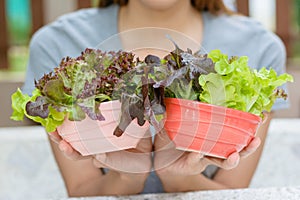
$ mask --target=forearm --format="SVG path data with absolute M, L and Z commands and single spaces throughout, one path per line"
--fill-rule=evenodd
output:
M 136 194 L 142 191 L 144 183 L 147 177 L 147 174 L 139 174 L 121 173 L 111 170 L 106 174 L 102 174 L 101 170 L 93 165 L 92 156 L 86 159 L 78 160 L 71 160 L 65 157 L 59 149 L 57 145 L 51 142 L 51 146 L 66 187 L 68 195 L 71 197 L 88 196 L 111 195 L 121 195 Z
M 208 178 L 201 174 L 187 176 L 181 175 L 162 175 L 161 173 L 160 177 L 162 181 L 164 189 L 167 192 L 185 192 L 192 191 L 207 190 L 211 190 L 228 189 L 229 187 L 218 182 Z
M 125 195 L 138 194 L 143 190 L 144 186 L 145 174 L 124 174 L 117 172 L 111 170 L 106 174 L 100 177 L 97 177 L 91 180 L 83 182 L 76 187 L 69 190 L 69 196 L 75 197 L 82 196 L 94 196 L 117 195 Z

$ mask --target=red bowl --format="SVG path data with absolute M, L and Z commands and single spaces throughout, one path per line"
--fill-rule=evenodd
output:
M 142 127 L 138 125 L 136 120 L 132 121 L 130 125 L 126 129 L 121 137 L 116 137 L 113 133 L 118 124 L 120 116 L 121 110 L 121 103 L 118 101 L 108 101 L 100 104 L 100 109 L 102 114 L 106 119 L 102 121 L 93 120 L 88 117 L 81 121 L 71 121 L 66 119 L 62 125 L 57 128 L 59 135 L 71 145 L 72 147 L 83 155 L 89 155 L 107 152 L 122 150 L 136 147 L 139 141 L 146 133 L 149 128 L 149 123 L 146 122 Z
M 166 119 L 164 128 L 169 136 L 174 142 L 177 149 L 200 152 L 206 155 L 222 158 L 226 158 L 234 152 L 239 152 L 246 146 L 247 146 L 254 137 L 262 119 L 258 116 L 250 113 L 228 108 L 190 100 L 171 98 L 165 98 L 166 110 Z

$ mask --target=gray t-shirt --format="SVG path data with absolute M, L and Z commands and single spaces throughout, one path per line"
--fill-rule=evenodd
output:
M 29 95 L 34 88 L 34 79 L 38 80 L 46 73 L 52 71 L 54 67 L 58 66 L 62 58 L 67 56 L 76 57 L 87 47 L 94 48 L 108 38 L 113 35 L 118 33 L 118 6 L 111 6 L 104 9 L 93 8 L 80 10 L 63 16 L 54 22 L 42 28 L 34 34 L 31 40 L 30 47 L 30 55 L 27 70 L 26 80 L 22 90 Z M 285 72 L 286 54 L 284 46 L 280 39 L 276 35 L 271 32 L 266 30 L 260 23 L 252 19 L 242 16 L 236 15 L 232 16 L 224 15 L 217 17 L 203 11 L 204 29 L 202 47 L 208 52 L 214 49 L 219 49 L 230 56 L 249 56 L 249 66 L 259 69 L 264 66 L 274 68 L 278 74 Z M 273 107 L 274 110 L 288 107 L 288 101 L 279 99 Z
M 33 35 L 30 45 L 30 55 L 27 70 L 26 80 L 22 90 L 26 93 L 30 94 L 34 88 L 34 79 L 38 80 L 46 73 L 52 71 L 54 67 L 58 66 L 62 58 L 67 56 L 76 57 L 86 48 L 94 48 L 99 44 L 111 36 L 118 33 L 118 6 L 109 6 L 111 7 L 101 9 L 97 8 L 83 9 L 63 16 L 54 22 L 42 28 Z M 286 58 L 285 49 L 279 38 L 271 32 L 266 30 L 261 24 L 252 19 L 243 16 L 235 15 L 234 16 L 222 15 L 217 17 L 205 12 L 202 13 L 204 25 L 203 40 L 201 45 L 207 51 L 215 49 L 219 49 L 230 56 L 249 56 L 249 66 L 259 68 L 264 66 L 274 68 L 280 74 L 285 71 L 285 64 Z M 153 171 L 146 182 L 144 193 L 155 192 L 163 192 L 162 185 Z M 289 107 L 287 101 L 280 100 L 275 103 L 273 109 L 280 109 Z M 212 177 L 218 168 L 211 166 L 203 173 L 208 177 Z

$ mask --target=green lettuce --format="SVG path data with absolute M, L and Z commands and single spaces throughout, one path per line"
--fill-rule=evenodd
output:
M 231 108 L 251 113 L 262 116 L 262 111 L 270 111 L 274 103 L 277 98 L 285 98 L 287 97 L 283 90 L 278 88 L 280 86 L 289 81 L 293 82 L 293 77 L 286 73 L 278 76 L 275 70 L 271 68 L 267 69 L 264 67 L 259 70 L 253 69 L 248 66 L 248 57 L 244 56 L 240 57 L 233 57 L 229 59 L 226 54 L 222 54 L 220 50 L 213 50 L 207 56 L 212 59 L 215 64 L 215 69 L 216 73 L 210 73 L 206 75 L 201 75 L 199 78 L 199 83 L 203 89 L 199 97 L 200 101 L 212 104 Z
M 292 76 L 287 74 L 277 75 L 273 69 L 262 68 L 258 71 L 248 66 L 248 56 L 229 58 L 219 50 L 213 50 L 208 54 L 192 53 L 191 49 L 183 52 L 175 43 L 176 48 L 162 59 L 154 55 L 147 55 L 144 60 L 135 59 L 133 54 L 128 52 L 103 52 L 99 50 L 87 49 L 78 58 L 64 58 L 58 67 L 35 82 L 35 89 L 31 96 L 23 94 L 19 88 L 12 96 L 12 105 L 13 111 L 11 119 L 20 121 L 26 117 L 44 126 L 47 132 L 51 132 L 61 125 L 65 119 L 80 121 L 88 117 L 94 120 L 105 120 L 101 113 L 99 103 L 114 100 L 121 100 L 121 112 L 120 121 L 114 132 L 115 136 L 121 136 L 128 125 L 136 118 L 141 127 L 148 120 L 158 131 L 166 110 L 164 102 L 164 97 L 188 99 L 231 108 L 255 114 L 261 116 L 263 111 L 270 111 L 277 98 L 287 98 L 286 93 L 278 87 L 289 81 L 293 81 Z
M 93 49 L 86 49 L 79 57 L 75 58 L 68 57 L 63 59 L 59 66 L 35 82 L 35 88 L 31 96 L 22 93 L 19 88 L 11 97 L 13 112 L 11 116 L 11 120 L 21 121 L 26 117 L 40 124 L 45 127 L 47 132 L 53 132 L 56 128 L 62 124 L 65 119 L 80 121 L 86 118 L 87 116 L 94 120 L 104 120 L 99 107 L 101 102 L 112 100 L 115 85 L 118 83 L 121 76 L 135 67 L 135 63 L 133 54 L 128 52 L 103 52 Z
M 53 132 L 56 128 L 57 127 L 62 124 L 65 118 L 66 112 L 59 112 L 51 106 L 47 106 L 46 110 L 48 111 L 46 113 L 47 117 L 43 118 L 37 115 L 29 115 L 26 111 L 26 106 L 27 108 L 29 102 L 35 102 L 36 99 L 40 97 L 41 93 L 38 89 L 36 89 L 32 92 L 32 96 L 26 95 L 28 94 L 23 94 L 20 89 L 16 89 L 18 90 L 11 96 L 13 112 L 10 119 L 14 120 L 19 121 L 23 120 L 25 116 L 30 119 L 41 124 L 43 126 L 44 126 L 47 132 Z M 45 114 L 45 109 L 40 109 L 43 110 Z

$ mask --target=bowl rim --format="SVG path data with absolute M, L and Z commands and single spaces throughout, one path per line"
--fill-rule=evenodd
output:
M 217 110 L 223 110 L 226 112 L 226 116 L 230 116 L 232 118 L 236 118 L 240 120 L 253 121 L 253 123 L 258 123 L 259 125 L 262 121 L 262 119 L 260 116 L 247 112 L 231 108 L 229 108 L 222 106 L 215 105 L 207 103 L 194 100 L 183 99 L 177 98 L 165 98 L 165 103 L 166 107 L 171 104 L 193 109 L 194 108 L 196 108 L 188 105 L 192 104 L 196 104 L 201 106 L 201 110 L 207 112 L 211 112 L 211 108 L 217 108 Z M 215 109 L 214 113 L 218 114 L 218 113 Z M 220 112 L 219 114 L 225 114 Z M 182 102 L 180 105 L 179 102 Z

